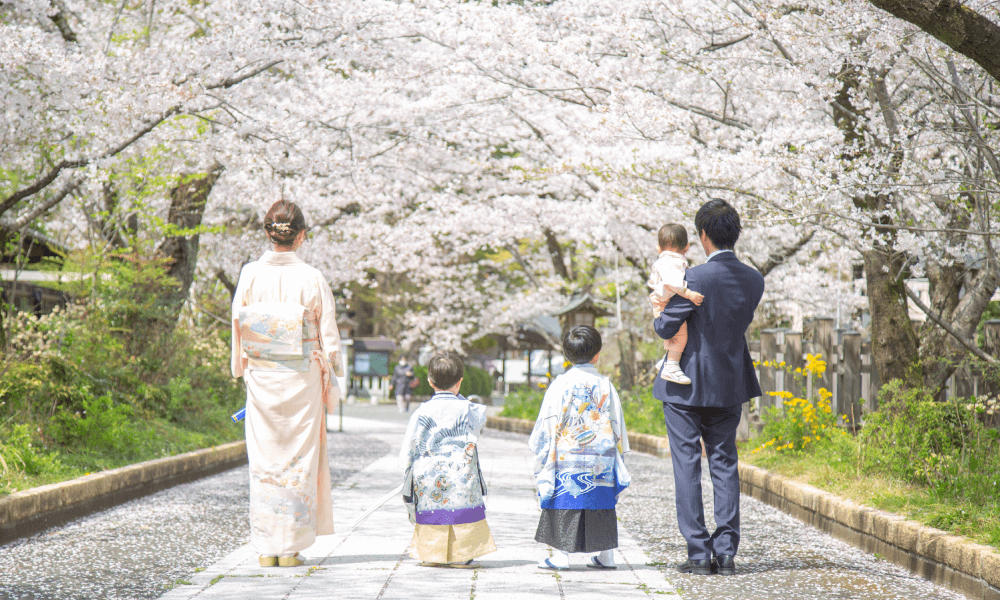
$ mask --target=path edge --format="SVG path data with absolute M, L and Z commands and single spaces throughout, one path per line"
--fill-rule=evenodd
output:
M 178 484 L 204 477 L 246 463 L 246 443 L 241 440 L 173 456 L 156 459 L 87 475 L 70 480 L 41 486 L 17 492 L 0 499 L 0 545 L 87 514 L 126 502 Z
M 907 569 L 913 573 L 976 600 L 1000 600 L 1000 554 L 991 547 L 973 542 L 967 538 L 924 525 L 896 514 L 872 508 L 752 465 L 739 462 L 741 492 L 768 504 L 838 539 Z M 669 456 L 668 438 L 646 434 L 629 433 L 629 443 L 633 450 L 660 456 Z M 529 434 L 535 423 L 529 420 L 490 416 L 486 426 L 496 429 Z

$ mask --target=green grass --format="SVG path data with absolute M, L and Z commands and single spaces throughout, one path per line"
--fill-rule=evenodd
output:
M 1000 494 L 965 494 L 946 497 L 929 487 L 906 482 L 898 478 L 865 468 L 859 458 L 859 441 L 853 437 L 845 436 L 828 442 L 807 451 L 782 452 L 766 449 L 755 453 L 751 451 L 766 440 L 760 439 L 749 441 L 740 449 L 741 460 L 855 501 L 861 504 L 902 515 L 927 525 L 970 538 L 978 542 L 1000 549 Z M 980 473 L 984 477 L 1000 481 L 1000 473 Z
M 33 441 L 31 450 L 48 458 L 36 473 L 28 474 L 21 469 L 8 468 L 0 482 L 0 498 L 20 490 L 63 481 L 104 470 L 116 468 L 136 463 L 179 454 L 242 439 L 244 427 L 232 423 L 226 415 L 221 415 L 226 419 L 217 423 L 204 423 L 202 427 L 195 429 L 190 425 L 181 426 L 164 418 L 137 420 L 137 432 L 141 437 L 153 441 L 130 447 L 125 452 L 114 452 L 86 446 L 70 447 Z

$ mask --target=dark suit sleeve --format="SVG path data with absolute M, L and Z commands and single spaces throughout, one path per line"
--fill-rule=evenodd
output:
M 688 318 L 691 312 L 696 308 L 693 303 L 679 295 L 675 294 L 661 313 L 654 321 L 654 329 L 659 336 L 664 339 L 670 339 L 676 334 L 680 327 Z

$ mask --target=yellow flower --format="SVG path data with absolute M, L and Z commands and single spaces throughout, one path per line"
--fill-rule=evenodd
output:
M 823 374 L 826 369 L 826 362 L 821 359 L 822 354 L 816 353 L 818 354 L 806 354 L 807 363 L 805 367 L 810 373 L 818 376 Z

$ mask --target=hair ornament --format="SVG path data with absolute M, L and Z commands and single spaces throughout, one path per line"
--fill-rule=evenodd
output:
M 268 223 L 265 227 L 269 232 L 283 236 L 291 235 L 294 231 L 292 225 L 289 223 Z

